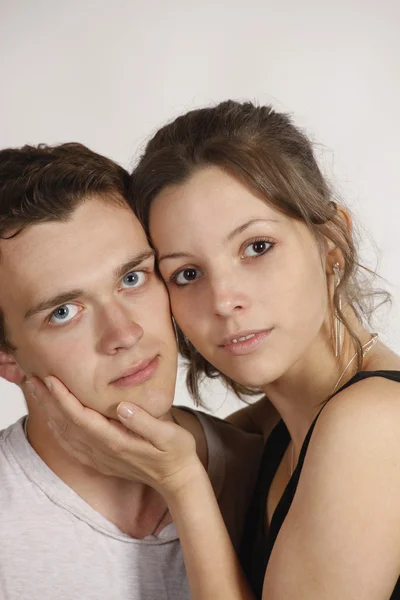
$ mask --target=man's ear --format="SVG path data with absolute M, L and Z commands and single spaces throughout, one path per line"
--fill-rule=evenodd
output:
M 4 351 L 0 351 L 0 377 L 1 377 L 12 383 L 19 384 L 24 380 L 25 374 L 20 367 L 12 355 Z

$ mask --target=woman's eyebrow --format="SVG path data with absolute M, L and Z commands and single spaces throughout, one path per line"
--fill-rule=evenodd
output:
M 182 258 L 192 258 L 193 255 L 187 254 L 189 253 L 180 252 L 176 252 L 174 253 L 166 254 L 159 257 L 157 259 L 158 264 L 159 264 L 164 260 Z
M 261 223 L 266 223 L 270 222 L 274 223 L 278 223 L 280 221 L 277 219 L 266 219 L 254 218 L 239 226 L 229 233 L 226 237 L 226 241 L 231 241 L 235 237 L 241 233 L 254 224 Z M 159 264 L 164 260 L 171 259 L 192 258 L 191 254 L 183 252 L 175 252 L 173 253 L 165 254 L 157 258 Z
M 254 218 L 239 226 L 227 235 L 226 240 L 230 241 L 239 234 L 246 230 L 249 227 L 254 224 L 261 223 L 266 223 L 270 222 L 277 223 L 280 221 L 277 219 L 266 219 Z

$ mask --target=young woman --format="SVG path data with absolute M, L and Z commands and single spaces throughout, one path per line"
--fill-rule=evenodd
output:
M 333 201 L 331 192 L 318 167 L 309 141 L 284 114 L 248 103 L 225 102 L 215 107 L 193 111 L 161 129 L 148 145 L 132 179 L 136 209 L 157 252 L 160 273 L 168 287 L 181 352 L 188 360 L 188 385 L 193 396 L 198 398 L 200 378 L 219 376 L 236 392 L 263 391 L 281 418 L 272 431 L 268 400 L 264 418 L 262 402 L 245 410 L 242 419 L 264 431 L 265 451 L 243 545 L 242 561 L 252 592 L 241 572 L 204 470 L 196 459 L 192 437 L 174 424 L 158 422 L 134 405 L 120 406 L 120 420 L 140 437 L 127 436 L 118 443 L 118 462 L 105 426 L 101 434 L 90 427 L 90 420 L 54 379 L 51 385 L 66 418 L 78 425 L 64 444 L 82 460 L 86 459 L 79 447 L 79 439 L 88 438 L 97 453 L 97 464 L 113 472 L 142 479 L 164 494 L 179 532 L 194 600 L 260 598 L 267 600 L 337 600 L 381 600 L 400 597 L 400 396 L 400 359 L 366 328 L 367 286 L 359 266 L 349 212 Z M 38 392 L 44 403 L 47 398 L 39 383 Z M 53 418 L 53 428 L 61 425 Z

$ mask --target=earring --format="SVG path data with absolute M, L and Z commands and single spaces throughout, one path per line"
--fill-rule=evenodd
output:
M 340 355 L 342 347 L 342 337 L 343 325 L 338 315 L 338 311 L 335 311 L 334 331 L 335 353 L 335 357 L 338 357 Z M 339 284 L 341 280 L 340 275 L 340 266 L 338 262 L 333 265 L 334 277 L 334 281 L 335 291 Z M 341 312 L 342 304 L 341 295 L 339 295 L 338 300 L 338 307 Z

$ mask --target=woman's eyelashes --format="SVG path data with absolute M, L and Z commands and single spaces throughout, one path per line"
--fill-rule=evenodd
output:
M 175 284 L 179 286 L 184 286 L 189 284 L 198 279 L 202 276 L 202 270 L 192 267 L 188 267 L 175 272 L 175 273 L 170 277 L 168 281 Z
M 263 238 L 256 238 L 251 241 L 247 240 L 240 250 L 240 258 L 245 259 L 249 258 L 252 259 L 259 258 L 263 256 L 272 249 L 275 243 L 269 239 Z M 203 275 L 202 270 L 192 266 L 187 266 L 176 271 L 170 276 L 165 278 L 166 282 L 174 284 L 178 286 L 186 286 L 200 279 Z
M 267 253 L 274 246 L 274 242 L 268 239 L 262 238 L 258 238 L 251 241 L 247 241 L 243 248 L 242 254 L 243 258 L 255 258 L 263 255 Z

